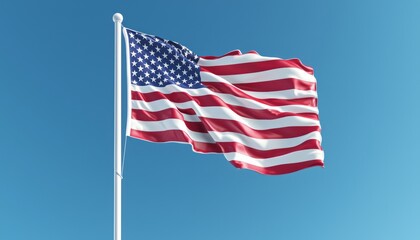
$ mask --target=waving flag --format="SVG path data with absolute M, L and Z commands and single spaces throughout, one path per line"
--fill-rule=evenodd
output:
M 128 104 L 130 114 L 127 129 L 128 136 L 154 142 L 181 142 L 191 144 L 194 151 L 201 153 L 222 153 L 228 161 L 236 167 L 250 169 L 263 174 L 283 174 L 314 166 L 323 166 L 324 155 L 321 146 L 320 122 L 318 116 L 316 82 L 312 68 L 304 65 L 297 59 L 284 60 L 279 58 L 261 56 L 255 51 L 243 54 L 239 51 L 232 51 L 221 57 L 200 57 L 184 46 L 172 41 L 124 28 L 127 52 L 129 85 L 132 102 Z

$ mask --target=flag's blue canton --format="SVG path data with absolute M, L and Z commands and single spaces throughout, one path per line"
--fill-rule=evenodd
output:
M 142 33 L 127 29 L 130 48 L 130 64 L 130 72 L 132 84 L 141 86 L 150 85 L 158 87 L 163 87 L 171 84 L 175 84 L 184 88 L 198 88 L 205 87 L 201 84 L 200 73 L 200 69 L 197 63 L 199 57 L 186 47 L 178 43 L 155 36 Z

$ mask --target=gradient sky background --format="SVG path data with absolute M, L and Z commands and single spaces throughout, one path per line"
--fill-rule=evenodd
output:
M 175 144 L 155 144 L 128 138 L 123 187 L 123 239 L 241 240 L 272 239 L 373 240 L 420 239 L 420 124 L 420 78 L 418 73 L 420 69 L 420 1 L 274 1 L 108 1 L 27 1 L 0 1 L 2 25 L 0 44 L 0 240 L 38 240 L 113 239 L 113 13 L 123 13 L 125 26 L 180 42 L 200 55 L 221 55 L 234 49 L 255 50 L 264 55 L 285 58 L 299 57 L 306 65 L 314 67 L 318 83 L 319 105 L 325 154 L 325 168 L 312 168 L 286 175 L 268 176 L 232 167 L 221 155 L 203 155 L 192 152 L 189 145 Z

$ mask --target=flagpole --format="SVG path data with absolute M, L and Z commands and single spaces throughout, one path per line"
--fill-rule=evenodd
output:
M 120 13 L 115 13 L 113 16 L 113 20 L 115 24 L 114 45 L 115 49 L 114 50 L 114 240 L 121 240 L 121 184 L 122 180 L 121 171 L 121 107 L 121 33 L 123 17 Z

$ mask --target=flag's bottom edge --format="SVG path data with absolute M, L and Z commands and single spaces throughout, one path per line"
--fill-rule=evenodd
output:
M 298 171 L 306 168 L 318 166 L 324 167 L 323 160 L 317 159 L 313 160 L 305 161 L 301 162 L 282 164 L 274 166 L 268 167 L 263 167 L 257 166 L 243 162 L 234 160 L 228 161 L 237 168 L 248 169 L 262 174 L 269 175 L 275 175 L 286 174 Z M 199 147 L 199 143 L 195 142 L 190 139 L 181 131 L 165 131 L 173 134 L 167 134 L 151 133 L 145 134 L 141 131 L 131 129 L 129 136 L 135 138 L 151 142 L 165 143 L 170 142 L 182 143 L 191 145 L 194 152 L 203 153 L 223 153 L 217 149 L 207 149 L 205 151 Z M 212 146 L 215 147 L 216 145 Z
M 286 174 L 298 171 L 306 168 L 315 167 L 317 166 L 324 167 L 324 164 L 322 160 L 313 160 L 296 163 L 283 164 L 275 166 L 267 167 L 261 167 L 246 163 L 239 161 L 237 161 L 234 160 L 229 162 L 234 166 L 238 168 L 244 169 L 248 169 L 262 174 L 269 175 L 275 175 Z

